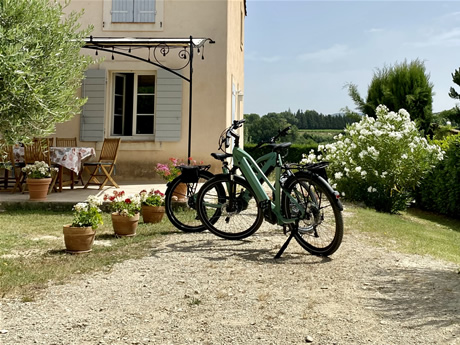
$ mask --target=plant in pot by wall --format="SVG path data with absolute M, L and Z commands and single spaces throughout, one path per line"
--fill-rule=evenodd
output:
M 144 223 L 159 223 L 162 219 L 164 215 L 165 211 L 165 204 L 164 195 L 161 191 L 152 189 L 148 193 L 146 190 L 142 190 L 139 194 L 141 201 L 142 206 L 141 211 L 143 218 Z
M 141 207 L 141 200 L 139 195 L 125 195 L 124 191 L 119 192 L 115 190 L 112 195 L 105 194 L 103 198 L 104 201 L 109 203 L 109 206 L 112 212 L 111 217 L 114 231 L 117 236 L 135 236 L 139 218 L 139 214 Z
M 63 232 L 66 251 L 72 253 L 82 253 L 91 251 L 95 236 L 95 231 L 103 222 L 99 207 L 103 201 L 95 196 L 89 196 L 85 202 L 76 204 L 73 208 L 74 214 L 72 224 L 64 225 Z
M 28 187 L 30 200 L 45 200 L 47 196 L 50 184 L 52 180 L 51 176 L 53 172 L 57 172 L 59 169 L 50 167 L 46 162 L 42 161 L 37 161 L 33 164 L 29 164 L 22 168 L 22 170 L 27 176 L 26 182 Z

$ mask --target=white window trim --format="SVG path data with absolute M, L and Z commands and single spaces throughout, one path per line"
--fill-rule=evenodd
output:
M 129 136 L 122 136 L 113 134 L 113 117 L 115 104 L 114 103 L 115 82 L 115 78 L 116 74 L 131 73 L 135 75 L 133 88 L 137 91 L 136 92 L 133 98 L 133 133 L 136 127 L 137 121 L 137 115 L 134 111 L 134 109 L 137 109 L 137 97 L 138 75 L 155 75 L 155 84 L 157 83 L 157 75 L 156 71 L 133 71 L 131 70 L 127 71 L 119 70 L 115 71 L 113 70 L 109 72 L 109 92 L 110 97 L 108 97 L 110 103 L 108 108 L 111 109 L 107 116 L 109 117 L 107 122 L 106 133 L 110 133 L 110 137 L 121 137 L 125 141 L 155 141 L 156 112 L 157 106 L 157 98 L 156 94 L 157 90 L 157 86 L 155 85 L 155 98 L 154 121 L 154 125 L 153 134 L 136 134 Z
M 104 0 L 103 5 L 103 31 L 156 31 L 163 31 L 164 5 L 164 0 L 156 0 L 155 11 L 156 9 L 155 22 L 153 23 L 112 23 L 111 8 L 112 10 L 112 0 Z

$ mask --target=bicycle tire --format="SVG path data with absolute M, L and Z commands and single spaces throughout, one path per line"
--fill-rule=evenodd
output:
M 296 205 L 291 202 L 287 195 L 288 194 L 295 196 L 299 204 L 304 205 L 305 215 L 299 221 L 297 229 L 295 225 L 290 225 L 290 230 L 294 231 L 294 237 L 300 246 L 312 254 L 319 256 L 328 256 L 337 251 L 341 244 L 343 237 L 343 220 L 341 212 L 341 208 L 332 189 L 325 180 L 318 176 L 308 172 L 298 172 L 286 181 L 284 191 L 282 198 L 282 211 L 288 219 L 300 214 Z
M 173 225 L 180 230 L 186 232 L 201 232 L 207 229 L 206 228 L 199 219 L 196 210 L 196 197 L 197 191 L 203 184 L 215 176 L 211 172 L 203 170 L 199 170 L 198 175 L 198 183 L 183 183 L 181 174 L 168 184 L 168 187 L 165 193 L 165 210 L 168 218 Z M 185 191 L 180 191 L 180 184 L 185 184 L 186 188 Z
M 198 193 L 197 202 L 197 209 L 199 217 L 208 230 L 217 236 L 225 239 L 234 240 L 239 240 L 248 237 L 257 231 L 260 227 L 263 221 L 263 214 L 251 188 L 245 179 L 238 176 L 232 176 L 233 180 L 226 174 L 217 175 L 204 184 Z M 233 198 L 234 202 L 230 202 L 230 195 L 228 186 L 235 185 Z

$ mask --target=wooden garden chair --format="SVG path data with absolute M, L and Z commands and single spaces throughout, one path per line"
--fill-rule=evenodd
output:
M 75 172 L 71 170 L 64 167 L 60 170 L 59 178 L 61 182 L 62 180 L 62 184 L 66 184 L 70 183 L 70 185 L 71 189 L 75 189 L 74 188 L 75 183 L 79 180 L 83 186 L 84 184 L 81 173 L 77 175 L 76 176 Z M 77 147 L 77 139 L 76 137 L 70 138 L 62 138 L 56 137 L 55 139 L 56 143 L 55 146 L 58 147 Z M 64 172 L 68 172 L 69 178 L 68 180 L 64 178 Z
M 53 143 L 53 138 L 34 138 L 32 143 L 24 146 L 24 160 L 25 164 L 33 164 L 37 161 L 43 161 L 49 165 L 49 167 L 55 167 L 60 168 L 51 164 L 50 153 L 50 148 Z M 56 187 L 56 183 L 58 176 L 58 172 L 52 171 L 51 176 L 52 180 L 49 188 L 48 195 L 53 190 L 57 191 Z M 26 183 L 26 174 L 22 173 L 21 181 L 22 185 L 22 192 L 25 193 Z
M 11 186 L 11 193 L 14 193 L 18 189 L 19 191 L 19 186 L 21 174 L 21 168 L 25 165 L 22 163 L 16 162 L 14 158 L 13 149 L 13 145 L 8 145 L 4 142 L 0 142 L 3 148 L 3 152 L 1 152 L 2 158 L 0 161 L 0 170 L 3 169 L 5 173 L 0 178 L 4 188 L 2 191 L 9 191 Z
M 115 188 L 119 188 L 119 186 L 115 181 L 112 176 L 114 174 L 115 166 L 121 141 L 121 138 L 116 138 L 110 139 L 108 138 L 104 140 L 101 152 L 99 158 L 98 162 L 88 162 L 84 163 L 84 170 L 88 172 L 90 175 L 89 179 L 83 188 L 86 188 L 90 185 L 98 185 L 100 190 L 110 181 Z

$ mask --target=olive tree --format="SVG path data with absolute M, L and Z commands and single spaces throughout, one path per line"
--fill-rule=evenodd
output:
M 79 55 L 84 42 L 83 38 L 88 36 L 92 27 L 81 29 L 78 21 L 82 13 L 73 12 L 67 15 L 63 12 L 68 3 L 62 4 L 55 0 L 0 0 L 0 137 L 9 143 L 30 141 L 34 137 L 44 137 L 54 132 L 56 123 L 65 122 L 78 113 L 85 100 L 77 97 L 77 91 L 80 86 L 84 71 L 91 62 L 91 57 Z
M 425 67 L 423 62 L 417 59 L 408 63 L 406 60 L 402 63 L 376 70 L 369 86 L 366 101 L 361 97 L 355 84 L 348 84 L 348 91 L 357 108 L 361 113 L 375 118 L 376 114 L 375 109 L 380 105 L 384 105 L 394 112 L 405 108 L 410 114 L 411 120 L 416 122 L 418 128 L 426 133 L 428 132 L 433 116 L 432 109 L 433 85 L 429 80 L 430 76 L 426 72 Z

